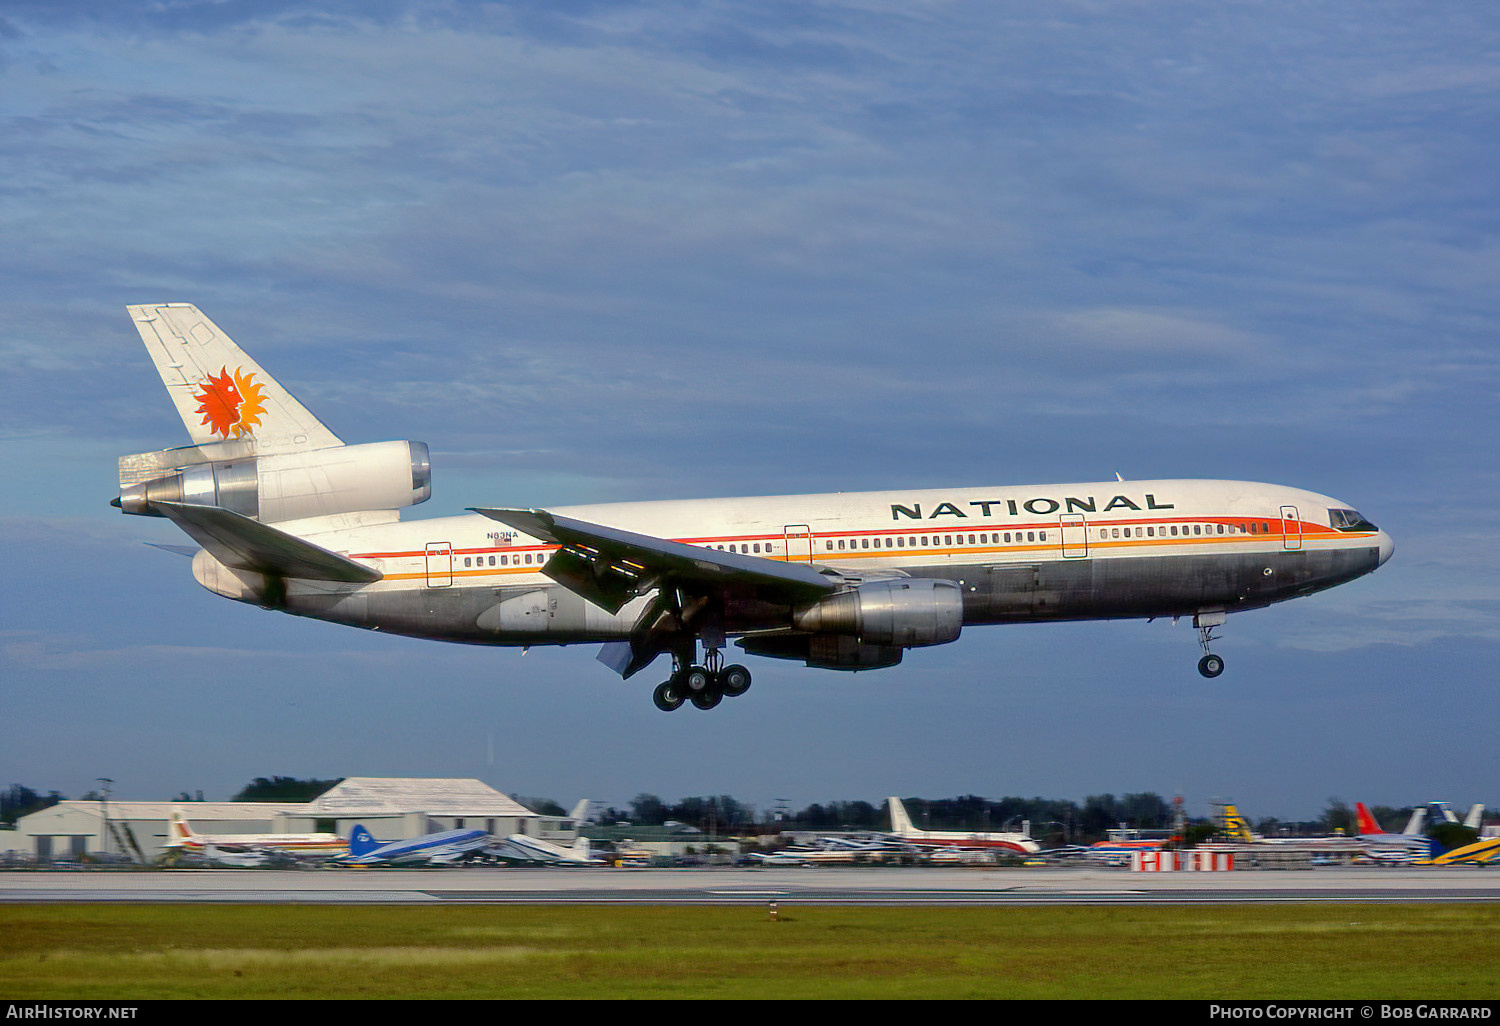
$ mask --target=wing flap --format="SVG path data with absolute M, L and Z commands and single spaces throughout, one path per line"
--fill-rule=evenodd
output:
M 279 577 L 352 583 L 371 583 L 383 578 L 380 572 L 300 538 L 221 507 L 162 501 L 153 504 L 225 566 Z

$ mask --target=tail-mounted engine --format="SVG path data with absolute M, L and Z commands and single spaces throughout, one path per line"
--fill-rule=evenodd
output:
M 161 516 L 150 504 L 155 500 L 221 507 L 268 524 L 343 513 L 402 508 L 423 502 L 431 495 L 431 472 L 428 445 L 413 441 L 396 441 L 256 456 L 243 442 L 233 441 L 123 457 L 120 461 L 121 493 L 117 503 L 125 514 Z

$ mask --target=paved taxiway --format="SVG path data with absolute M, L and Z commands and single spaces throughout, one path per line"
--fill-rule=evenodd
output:
M 530 868 L 258 870 L 181 870 L 150 872 L 0 872 L 0 902 L 76 902 L 259 903 L 287 904 L 446 903 L 738 904 L 791 903 L 834 905 L 1015 905 L 1309 902 L 1500 902 L 1500 867 L 1372 867 L 1159 874 L 1092 868 L 951 869 L 947 868 L 721 868 L 693 869 Z

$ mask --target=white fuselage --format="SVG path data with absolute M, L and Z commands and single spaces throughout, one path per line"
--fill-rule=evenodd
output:
M 962 488 L 605 504 L 552 509 L 559 515 L 684 543 L 833 570 L 847 577 L 891 574 L 950 579 L 963 589 L 965 623 L 1227 613 L 1321 590 L 1374 570 L 1391 553 L 1390 537 L 1369 524 L 1334 526 L 1334 512 L 1350 508 L 1330 497 L 1295 488 L 1246 482 L 1202 480 L 1159 480 L 1008 487 Z M 278 525 L 382 573 L 382 580 L 364 585 L 290 581 L 284 606 L 288 611 L 380 630 L 473 643 L 516 644 L 618 639 L 631 633 L 645 597 L 611 613 L 562 589 L 542 571 L 557 548 L 476 514 L 330 530 L 323 521 Z M 233 598 L 261 602 L 255 574 L 228 570 L 201 552 L 194 573 L 207 588 Z M 788 612 L 750 604 L 727 611 L 730 634 L 783 626 Z

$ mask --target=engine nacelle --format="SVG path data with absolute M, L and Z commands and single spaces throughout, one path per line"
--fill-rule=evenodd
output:
M 138 515 L 161 515 L 149 505 L 153 500 L 219 506 L 268 524 L 343 513 L 396 509 L 421 503 L 431 496 L 430 454 L 425 442 L 393 441 L 269 455 L 249 455 L 180 467 L 168 474 L 122 486 L 119 504 L 123 512 Z M 150 455 L 169 458 L 171 452 Z
M 961 632 L 963 613 L 962 590 L 952 581 L 921 578 L 907 578 L 869 582 L 826 598 L 813 605 L 793 612 L 793 624 L 797 629 L 814 633 L 854 637 L 866 645 L 902 648 L 943 644 L 956 640 Z
M 894 666 L 901 662 L 904 652 L 900 647 L 867 644 L 852 636 L 831 634 L 800 634 L 788 633 L 749 635 L 736 642 L 747 653 L 773 658 L 800 660 L 810 667 L 854 671 Z

